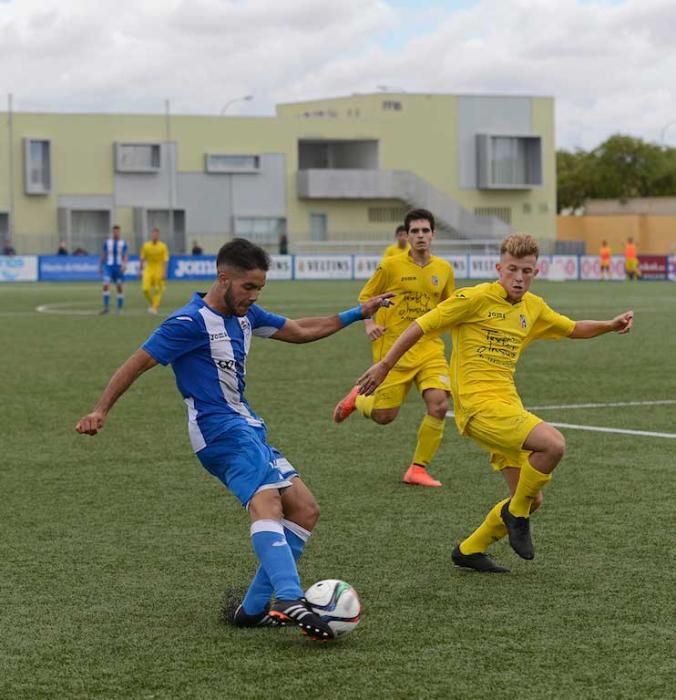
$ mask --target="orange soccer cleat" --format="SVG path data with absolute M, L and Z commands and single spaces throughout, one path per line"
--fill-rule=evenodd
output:
M 429 474 L 424 466 L 416 464 L 411 464 L 403 478 L 403 482 L 410 485 L 417 485 L 431 487 L 441 487 L 442 483 L 431 476 Z
M 355 385 L 351 390 L 335 407 L 333 413 L 333 419 L 335 423 L 340 423 L 347 419 L 356 409 L 356 399 L 359 394 L 359 386 Z

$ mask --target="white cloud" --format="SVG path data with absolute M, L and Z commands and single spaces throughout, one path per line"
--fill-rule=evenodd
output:
M 375 90 L 381 84 L 401 87 L 411 92 L 455 92 L 553 95 L 557 102 L 557 136 L 562 147 L 592 147 L 616 130 L 658 141 L 665 125 L 676 119 L 676 97 L 672 77 L 676 72 L 676 4 L 671 0 L 626 0 L 620 3 L 579 3 L 574 0 L 483 0 L 454 12 L 441 0 L 420 10 L 381 0 L 141 0 L 62 0 L 56 5 L 37 0 L 16 0 L 0 4 L 0 92 L 12 92 L 17 110 L 161 111 L 166 97 L 176 112 L 217 114 L 226 100 L 251 93 L 256 99 L 233 106 L 231 113 L 270 114 L 275 103 Z

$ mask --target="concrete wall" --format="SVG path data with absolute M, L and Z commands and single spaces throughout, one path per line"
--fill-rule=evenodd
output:
M 631 236 L 637 244 L 639 253 L 652 254 L 676 254 L 676 216 L 618 215 L 620 216 L 557 216 L 557 239 L 585 241 L 587 254 L 595 254 L 600 247 L 602 241 L 606 240 L 614 253 L 621 254 L 627 238 Z
M 627 200 L 623 202 L 615 199 L 599 199 L 587 200 L 584 207 L 586 215 L 606 215 L 637 214 L 661 216 L 676 216 L 676 197 L 649 197 L 645 198 L 635 198 Z

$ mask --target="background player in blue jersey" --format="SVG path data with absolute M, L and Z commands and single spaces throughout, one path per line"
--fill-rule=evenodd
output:
M 253 335 L 293 343 L 306 343 L 331 335 L 351 323 L 369 317 L 393 295 L 384 293 L 340 314 L 294 320 L 268 312 L 255 303 L 265 284 L 270 259 L 262 249 L 243 239 L 235 239 L 222 247 L 217 258 L 217 278 L 206 294 L 195 294 L 188 304 L 169 316 L 140 348 L 114 373 L 93 411 L 79 420 L 76 431 L 93 436 L 101 429 L 112 406 L 140 375 L 158 364 L 171 364 L 187 409 L 189 434 L 193 448 L 202 465 L 225 485 L 249 511 L 251 541 L 260 565 L 232 621 L 236 626 L 256 626 L 291 622 L 313 639 L 326 640 L 334 637 L 331 628 L 305 604 L 296 565 L 319 515 L 317 503 L 290 463 L 267 442 L 265 424 L 249 405 L 244 395 L 247 355 Z
M 103 281 L 103 307 L 101 313 L 105 314 L 109 312 L 110 293 L 109 288 L 111 282 L 116 284 L 117 294 L 117 311 L 121 313 L 124 303 L 124 295 L 123 291 L 124 275 L 128 260 L 128 250 L 127 243 L 121 239 L 121 233 L 119 225 L 113 225 L 112 230 L 112 235 L 104 241 L 100 261 L 100 270 Z

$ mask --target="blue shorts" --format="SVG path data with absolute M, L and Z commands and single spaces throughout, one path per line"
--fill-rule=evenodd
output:
M 124 275 L 122 269 L 120 265 L 105 265 L 103 275 L 103 282 L 107 284 L 113 283 L 120 284 L 124 282 Z
M 258 491 L 266 489 L 282 489 L 291 486 L 290 479 L 299 476 L 297 472 L 281 453 L 266 442 L 264 428 L 259 429 L 242 422 L 229 427 L 227 432 L 198 452 L 196 454 L 203 466 L 226 486 L 245 507 Z

